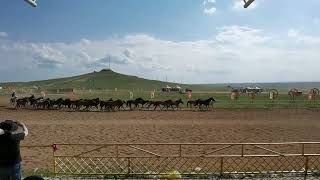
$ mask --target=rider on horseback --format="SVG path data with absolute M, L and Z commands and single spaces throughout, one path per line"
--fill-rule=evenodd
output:
M 16 93 L 14 90 L 11 95 L 10 102 L 11 106 L 14 106 L 17 98 Z
M 11 95 L 12 100 L 13 99 L 17 98 L 16 93 L 14 90 Z

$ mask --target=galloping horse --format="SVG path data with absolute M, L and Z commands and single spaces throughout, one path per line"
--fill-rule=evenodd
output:
M 183 102 L 180 98 L 179 100 L 174 101 L 170 100 L 167 100 L 163 102 L 163 106 L 164 105 L 162 109 L 165 107 L 166 107 L 168 111 L 169 107 L 173 108 L 171 109 L 174 110 L 174 106 L 178 109 L 179 109 L 179 105 L 184 103 Z
M 142 109 L 143 107 L 148 101 L 143 99 L 144 98 L 138 97 L 140 98 L 135 99 L 135 103 L 138 108 L 140 104 Z
M 156 110 L 158 106 L 161 111 L 163 107 L 160 106 L 164 106 L 164 102 L 162 101 L 150 101 L 149 100 L 147 109 L 149 110 L 152 105 L 154 108 L 153 110 Z
M 139 109 L 139 104 L 141 104 L 141 108 L 143 108 L 143 106 L 149 101 L 142 99 L 141 97 L 139 98 L 138 98 L 134 100 L 129 100 L 126 102 L 126 106 L 130 108 L 131 111 L 132 109 L 132 105 L 135 105 L 135 109 L 136 108 L 138 107 Z
M 210 98 L 209 98 L 205 100 L 200 100 L 198 101 L 199 109 L 202 110 L 203 110 L 203 109 L 202 105 L 203 107 L 204 105 L 207 110 L 211 102 L 216 102 L 216 100 L 212 97 Z M 212 106 L 213 108 L 213 105 Z
M 201 99 L 196 99 L 198 100 L 191 100 L 187 101 L 187 107 L 190 108 L 197 106 L 198 106 L 199 102 Z
M 119 100 L 112 101 L 111 104 L 111 108 L 114 112 L 116 107 L 118 111 L 119 110 L 122 109 L 120 108 L 124 109 L 123 105 L 125 104 L 125 101 L 118 99 Z

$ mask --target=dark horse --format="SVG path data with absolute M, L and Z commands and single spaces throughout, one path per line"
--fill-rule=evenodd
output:
M 170 100 L 167 100 L 163 102 L 163 106 L 164 105 L 162 109 L 163 109 L 165 106 L 168 110 L 170 106 L 172 109 L 173 110 L 174 110 L 174 106 L 178 109 L 179 109 L 179 105 L 184 103 L 183 102 L 180 98 L 179 100 L 174 101 Z
M 137 105 L 138 108 L 140 104 L 142 109 L 143 107 L 148 101 L 143 99 L 144 98 L 138 97 L 140 98 L 135 99 L 135 102 Z
M 134 109 L 132 107 L 133 104 L 135 108 L 139 108 L 139 106 L 140 104 L 142 109 L 144 105 L 147 104 L 148 101 L 147 101 L 142 98 L 138 98 L 134 100 L 130 100 L 126 101 L 126 106 L 130 108 L 130 110 Z
M 205 100 L 200 100 L 198 101 L 199 109 L 202 110 L 203 110 L 203 105 L 207 110 L 211 102 L 216 102 L 214 98 L 212 97 L 210 98 L 209 98 Z M 213 105 L 212 106 L 213 108 Z
M 131 108 L 129 109 L 132 110 L 132 106 L 133 104 L 135 108 L 139 108 L 139 105 L 141 105 L 141 108 L 149 102 L 145 100 L 140 97 L 134 100 L 128 100 L 126 103 L 127 107 Z
M 196 99 L 198 100 L 191 100 L 187 101 L 187 107 L 190 108 L 195 107 L 193 106 L 198 106 L 199 102 L 201 99 Z
M 160 106 L 164 106 L 164 102 L 162 101 L 149 101 L 148 104 L 147 109 L 149 110 L 152 105 L 154 108 L 153 110 L 156 110 L 157 108 L 158 106 L 161 111 L 163 107 Z
M 110 106 L 112 111 L 115 111 L 115 108 L 118 110 L 124 109 L 123 105 L 127 102 L 124 101 L 119 99 L 118 100 L 112 101 L 110 101 Z

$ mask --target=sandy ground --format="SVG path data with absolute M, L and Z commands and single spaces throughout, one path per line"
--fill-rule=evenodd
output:
M 206 112 L 178 111 L 165 111 L 167 112 L 153 111 L 97 112 L 73 112 L 59 111 L 11 110 L 5 107 L 0 107 L 0 119 L 13 119 L 21 121 L 25 123 L 29 129 L 30 135 L 23 141 L 22 145 L 48 145 L 54 143 L 153 143 L 186 143 L 249 142 L 286 142 L 309 141 L 320 141 L 320 110 L 297 110 L 293 109 L 269 110 L 218 110 Z M 30 168 L 50 166 L 52 153 L 52 149 L 22 149 L 25 168 Z

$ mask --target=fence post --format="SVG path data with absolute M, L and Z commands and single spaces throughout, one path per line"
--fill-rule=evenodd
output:
M 55 155 L 55 151 L 57 151 L 57 145 L 56 144 L 52 144 L 51 148 L 52 146 L 52 151 L 53 165 L 53 173 L 56 174 L 56 164 Z
M 127 171 L 129 176 L 131 173 L 131 161 L 129 156 L 127 160 L 128 160 L 128 166 Z
M 304 166 L 305 170 L 304 175 L 304 180 L 306 180 L 308 175 L 308 165 L 309 161 L 308 163 L 309 159 L 308 156 L 305 156 L 305 168 Z
M 55 156 L 54 149 L 52 154 L 53 162 L 53 172 L 55 175 L 56 171 L 55 158 Z
M 244 144 L 242 144 L 241 147 L 241 157 L 245 156 L 244 155 Z
M 220 177 L 224 176 L 223 175 L 223 157 L 221 157 L 220 160 Z
M 119 147 L 118 146 L 120 145 L 116 144 L 115 148 L 116 152 L 116 156 L 118 159 L 119 155 Z

